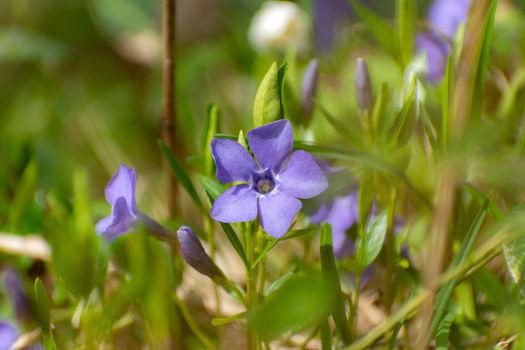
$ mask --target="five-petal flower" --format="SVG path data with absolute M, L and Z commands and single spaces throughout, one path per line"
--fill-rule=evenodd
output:
M 216 166 L 218 180 L 223 183 L 242 182 L 224 192 L 214 203 L 211 210 L 211 216 L 214 220 L 227 223 L 253 221 L 258 215 L 262 226 L 266 232 L 275 237 L 281 237 L 288 231 L 294 218 L 302 206 L 300 199 L 307 199 L 316 196 L 325 190 L 328 185 L 326 177 L 311 155 L 301 150 L 292 153 L 293 143 L 293 130 L 288 120 L 279 120 L 250 131 L 247 135 L 248 144 L 255 157 L 255 160 L 242 145 L 235 141 L 224 139 L 214 139 L 211 144 L 212 153 Z

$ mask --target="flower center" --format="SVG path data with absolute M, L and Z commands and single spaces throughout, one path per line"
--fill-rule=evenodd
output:
M 269 178 L 260 178 L 256 183 L 257 191 L 262 194 L 268 193 L 269 192 L 273 190 L 274 186 L 274 182 Z

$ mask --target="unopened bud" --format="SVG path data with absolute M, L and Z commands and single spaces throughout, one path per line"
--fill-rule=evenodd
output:
M 366 110 L 370 111 L 372 107 L 372 97 L 371 84 L 367 65 L 365 61 L 360 57 L 358 57 L 356 65 L 355 85 L 356 91 L 356 98 L 358 107 L 362 110 Z
M 183 257 L 186 263 L 202 274 L 214 279 L 223 275 L 220 270 L 205 251 L 200 241 L 193 232 L 191 228 L 186 226 L 181 226 L 177 232 L 178 239 Z
M 314 108 L 314 101 L 316 93 L 318 81 L 318 59 L 312 59 L 308 65 L 304 73 L 302 81 L 301 90 L 301 109 L 303 113 L 305 118 L 310 117 L 313 112 Z

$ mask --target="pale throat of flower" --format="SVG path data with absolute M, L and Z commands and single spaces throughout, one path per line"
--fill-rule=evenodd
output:
M 252 175 L 252 186 L 258 193 L 262 194 L 266 194 L 272 191 L 276 186 L 276 180 L 274 174 L 269 170 L 264 170 L 260 172 L 254 172 Z

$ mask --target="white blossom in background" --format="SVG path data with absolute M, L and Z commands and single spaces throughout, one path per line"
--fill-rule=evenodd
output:
M 248 35 L 250 42 L 254 49 L 262 53 L 268 53 L 278 51 L 284 51 L 289 48 L 293 48 L 299 52 L 303 52 L 308 48 L 309 34 L 309 22 L 307 14 L 295 3 L 284 1 L 269 1 L 264 3 L 261 9 L 256 13 L 252 19 Z

